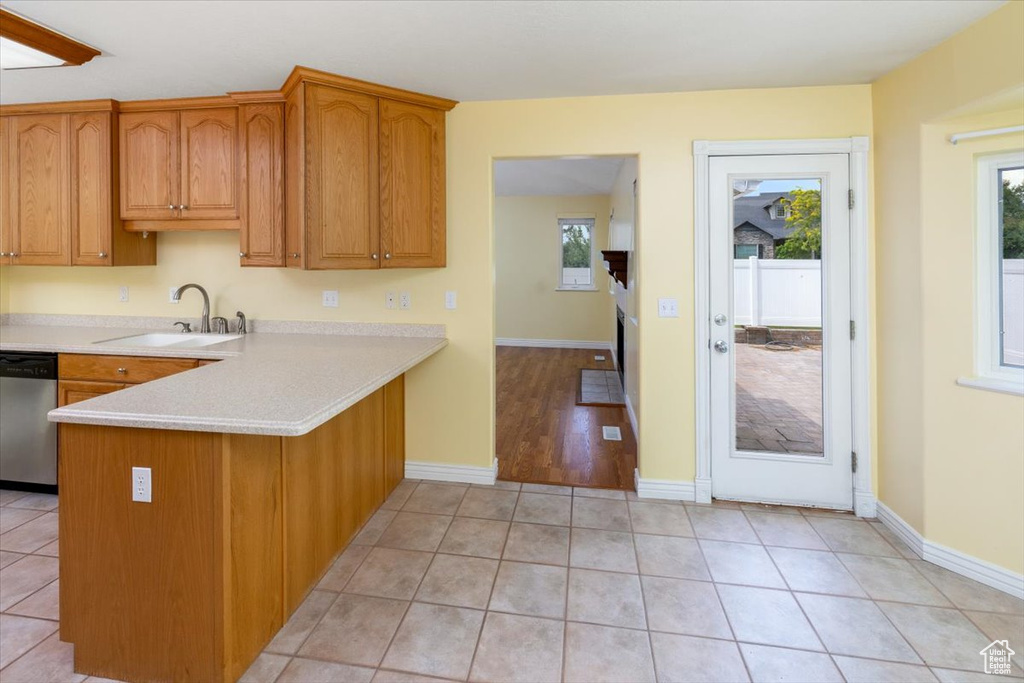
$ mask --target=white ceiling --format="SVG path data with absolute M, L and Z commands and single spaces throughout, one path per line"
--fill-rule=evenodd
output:
M 931 47 L 997 8 L 1003 0 L 888 0 L 748 1 L 609 0 L 375 1 L 323 2 L 296 0 L 193 2 L 163 0 L 4 0 L 5 7 L 96 47 L 105 54 L 80 67 L 1 72 L 0 101 L 5 103 L 96 98 L 136 99 L 223 94 L 228 91 L 277 88 L 296 64 L 460 100 L 485 100 L 806 85 L 867 83 Z
M 625 157 L 587 157 L 583 158 L 565 158 L 510 160 L 494 161 L 494 185 L 496 196 L 527 196 L 606 195 L 610 193 Z

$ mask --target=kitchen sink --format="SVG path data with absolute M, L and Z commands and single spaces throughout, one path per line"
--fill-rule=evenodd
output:
M 187 348 L 196 348 L 210 346 L 242 338 L 243 335 L 233 334 L 174 333 L 150 333 L 117 338 L 95 342 L 96 345 L 112 347 Z

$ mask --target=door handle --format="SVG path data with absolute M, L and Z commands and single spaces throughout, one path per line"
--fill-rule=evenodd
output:
M 714 342 L 714 348 L 717 352 L 722 353 L 726 353 L 729 347 L 726 341 L 722 340 L 717 340 L 719 341 Z

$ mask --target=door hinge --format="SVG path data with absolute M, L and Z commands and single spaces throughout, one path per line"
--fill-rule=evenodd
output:
M 855 321 L 851 319 L 849 325 L 850 335 L 850 339 L 855 341 L 856 330 Z
M 854 190 L 849 188 L 848 193 L 848 203 L 849 209 L 853 209 L 855 204 L 854 197 Z
M 853 473 L 857 473 L 858 463 L 858 458 L 856 452 L 852 452 L 851 465 L 851 470 Z

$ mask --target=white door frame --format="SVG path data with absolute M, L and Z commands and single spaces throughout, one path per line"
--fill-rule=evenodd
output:
M 715 156 L 777 155 L 800 154 L 848 154 L 850 162 L 850 187 L 854 201 L 850 216 L 851 296 L 851 316 L 856 332 L 852 345 L 853 450 L 856 455 L 857 468 L 854 474 L 854 511 L 858 517 L 876 517 L 876 499 L 872 485 L 870 354 L 869 341 L 871 337 L 868 303 L 869 282 L 868 219 L 868 158 L 869 141 L 867 137 L 821 139 L 746 141 L 719 141 L 697 140 L 693 142 L 694 170 L 694 238 L 695 307 L 696 443 L 697 464 L 695 483 L 696 502 L 710 503 L 712 494 L 710 397 L 711 393 L 710 364 L 710 283 L 709 158 Z

